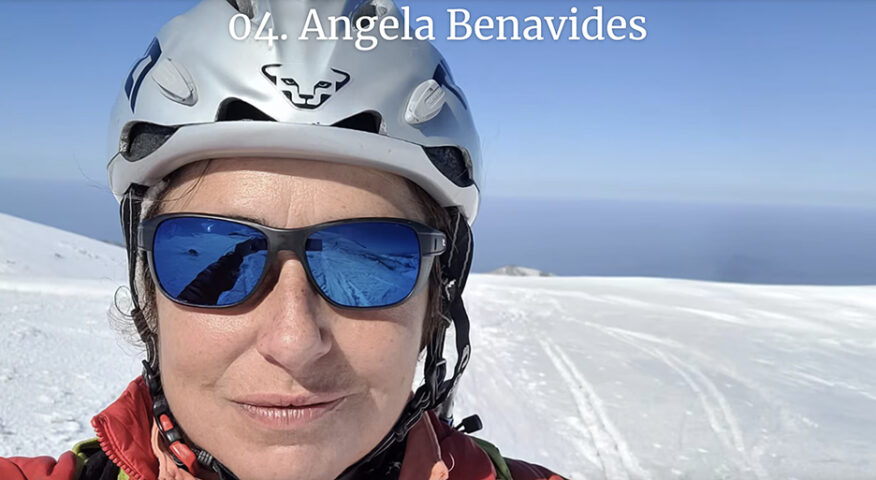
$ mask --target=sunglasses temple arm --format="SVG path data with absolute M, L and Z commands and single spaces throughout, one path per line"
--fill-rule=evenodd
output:
M 445 234 L 441 232 L 420 233 L 420 242 L 422 255 L 427 256 L 434 256 L 442 254 L 445 251 L 447 242 Z

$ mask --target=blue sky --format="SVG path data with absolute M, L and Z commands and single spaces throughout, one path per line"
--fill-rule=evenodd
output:
M 438 44 L 471 103 L 481 134 L 487 170 L 486 196 L 598 198 L 724 202 L 876 205 L 876 134 L 876 37 L 871 22 L 876 16 L 876 1 L 611 1 L 599 3 L 564 1 L 409 2 L 413 14 L 435 17 Z M 0 32 L 3 66 L 0 123 L 0 178 L 47 178 L 105 183 L 105 138 L 109 111 L 126 73 L 162 24 L 195 3 L 189 0 L 4 2 L 6 22 Z M 451 42 L 443 39 L 447 8 L 466 7 L 475 15 L 567 15 L 573 5 L 582 13 L 599 4 L 605 5 L 605 15 L 646 16 L 648 37 L 643 41 Z

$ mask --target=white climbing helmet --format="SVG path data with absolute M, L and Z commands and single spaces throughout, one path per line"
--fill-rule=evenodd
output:
M 453 80 L 443 57 L 427 40 L 380 40 L 371 51 L 358 50 L 354 40 L 297 40 L 312 8 L 326 26 L 330 17 L 349 16 L 354 29 L 360 16 L 378 17 L 395 16 L 402 25 L 401 13 L 392 0 L 202 0 L 196 7 L 166 24 L 130 73 L 112 111 L 109 138 L 109 184 L 117 199 L 121 199 L 133 183 L 150 187 L 181 166 L 203 159 L 251 156 L 301 158 L 372 167 L 406 177 L 423 188 L 443 207 L 458 207 L 470 225 L 477 215 L 482 172 L 479 140 L 465 96 Z M 234 39 L 228 26 L 239 13 L 249 18 L 253 33 L 243 40 Z M 257 40 L 254 33 L 266 18 L 275 35 L 287 34 L 286 40 Z M 237 35 L 244 30 L 245 19 L 238 15 Z

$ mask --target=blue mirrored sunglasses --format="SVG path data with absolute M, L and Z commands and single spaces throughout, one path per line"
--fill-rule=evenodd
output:
M 279 251 L 293 251 L 302 264 L 311 284 L 333 306 L 345 308 L 381 308 L 400 304 L 415 294 L 426 284 L 435 257 L 444 251 L 447 237 L 440 231 L 412 220 L 397 218 L 360 218 L 334 221 L 296 229 L 278 229 L 248 221 L 212 215 L 178 213 L 157 216 L 139 225 L 138 239 L 140 248 L 145 250 L 154 282 L 166 297 L 179 304 L 205 308 L 227 308 L 244 304 L 260 290 Z

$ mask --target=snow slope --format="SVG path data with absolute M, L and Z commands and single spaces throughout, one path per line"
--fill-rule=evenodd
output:
M 637 479 L 642 478 L 784 478 L 817 479 L 873 478 L 876 459 L 876 287 L 795 287 L 724 284 L 680 280 L 633 278 L 554 278 L 477 276 L 467 291 L 467 303 L 473 323 L 473 360 L 460 390 L 479 393 L 462 396 L 456 412 L 481 411 L 488 437 L 496 439 L 508 455 L 537 459 L 577 478 Z
M 107 312 L 117 288 L 126 279 L 124 251 L 120 248 L 70 233 L 0 214 L 0 331 L 4 332 L 0 337 L 0 455 L 15 455 L 59 454 L 78 440 L 93 436 L 89 422 L 92 415 L 116 397 L 137 370 L 136 350 L 119 340 L 109 325 Z
M 876 459 L 876 287 L 801 287 L 741 285 L 650 278 L 518 277 L 473 274 L 464 295 L 473 325 L 473 356 L 456 404 L 457 419 L 479 412 L 486 428 L 477 434 L 496 443 L 506 455 L 542 463 L 573 478 L 643 479 L 684 478 L 748 478 L 848 479 L 873 477 Z M 0 214 L 0 328 L 5 334 L 0 337 L 0 455 L 58 455 L 78 440 L 90 437 L 89 418 L 113 399 L 139 371 L 139 353 L 113 333 L 106 314 L 117 286 L 126 281 L 122 249 Z

